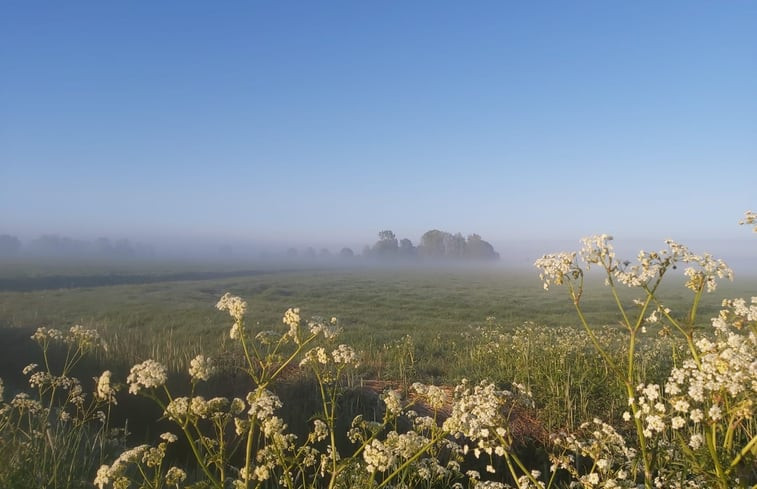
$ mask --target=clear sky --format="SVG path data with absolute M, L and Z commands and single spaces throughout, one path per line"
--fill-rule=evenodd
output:
M 428 229 L 479 234 L 489 241 L 574 239 L 601 231 L 635 239 L 755 239 L 736 223 L 746 209 L 757 209 L 757 1 L 514 2 L 374 1 L 4 1 L 0 4 L 0 232 L 31 238 L 47 232 L 82 237 L 242 239 L 262 243 L 372 243 L 383 228 L 415 242 Z

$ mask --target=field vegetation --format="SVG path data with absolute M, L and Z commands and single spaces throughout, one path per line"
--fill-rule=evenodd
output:
M 226 276 L 180 275 L 170 269 L 143 280 L 144 272 L 132 273 L 133 282 L 73 288 L 32 288 L 0 291 L 2 406 L 0 410 L 0 483 L 3 487 L 472 487 L 750 487 L 757 482 L 755 408 L 757 303 L 755 278 L 724 281 L 732 274 L 724 263 L 673 243 L 628 263 L 615 257 L 608 236 L 587 238 L 580 252 L 545 255 L 537 264 L 542 274 L 478 268 L 385 268 L 229 271 Z M 19 277 L 17 270 L 4 276 L 7 285 Z M 98 276 L 93 270 L 75 275 Z

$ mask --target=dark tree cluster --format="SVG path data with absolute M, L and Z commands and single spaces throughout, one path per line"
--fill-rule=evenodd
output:
M 379 259 L 396 259 L 401 260 L 416 259 L 439 260 L 499 260 L 499 255 L 491 244 L 484 240 L 477 234 L 470 235 L 466 238 L 460 233 L 453 234 L 438 230 L 431 230 L 424 233 L 417 248 L 408 238 L 398 240 L 394 233 L 388 229 L 378 233 L 379 240 L 371 247 L 366 247 L 363 254 L 368 257 Z

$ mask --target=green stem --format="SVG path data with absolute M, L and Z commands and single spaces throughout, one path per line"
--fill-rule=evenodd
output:
M 742 461 L 743 457 L 750 453 L 753 448 L 757 445 L 757 434 L 750 439 L 750 440 L 739 452 L 737 456 L 733 459 L 726 470 L 726 475 L 732 470 Z
M 693 329 L 695 322 L 699 303 L 703 294 L 706 281 L 707 280 L 703 279 L 695 294 L 690 311 L 689 318 L 689 326 Z
M 600 354 L 605 362 L 615 374 L 624 384 L 626 388 L 627 398 L 630 399 L 634 397 L 634 392 L 633 379 L 627 377 L 613 361 L 608 354 L 601 346 L 596 336 L 590 327 L 577 301 L 574 300 L 574 305 L 583 327 L 589 336 L 595 348 Z M 646 444 L 646 438 L 643 433 L 643 426 L 641 420 L 636 416 L 638 409 L 635 403 L 631 403 L 631 408 L 632 411 L 644 467 L 645 479 L 645 487 L 651 488 L 652 480 L 652 466 Z M 628 322 L 627 318 L 625 318 L 626 324 L 629 325 L 629 331 L 633 330 Z M 573 287 L 571 284 L 570 289 L 573 297 Z M 611 286 L 615 296 L 617 297 L 615 289 Z M 633 342 L 629 350 L 633 349 Z M 633 360 L 629 363 L 633 367 Z M 629 370 L 631 377 L 633 371 Z
M 580 307 L 580 305 L 574 302 L 574 306 L 581 322 L 582 326 L 590 338 L 594 347 L 613 372 L 621 379 L 625 378 L 624 374 L 601 346 L 595 334 L 589 325 Z M 572 286 L 571 291 L 572 293 Z
M 690 352 L 697 366 L 697 367 L 701 367 L 701 361 L 695 344 L 693 340 L 693 328 L 685 329 L 680 325 L 680 323 L 669 314 L 663 306 L 661 309 L 665 317 L 684 337 L 687 343 Z
M 715 468 L 715 473 L 718 481 L 721 487 L 727 488 L 727 478 L 720 462 L 717 450 L 717 423 L 712 422 L 710 430 L 705 430 L 705 435 L 708 451 Z
M 274 379 L 295 359 L 304 348 L 307 345 L 315 339 L 317 335 L 312 335 L 299 344 L 295 350 L 279 367 L 274 373 L 270 375 L 268 382 Z
M 178 423 L 182 430 L 195 458 L 203 472 L 204 472 L 210 482 L 217 488 L 221 488 L 222 486 L 211 473 L 198 450 L 194 438 L 187 425 L 187 421 L 186 422 Z M 151 396 L 156 402 L 160 406 L 161 410 L 165 412 L 166 405 L 155 395 L 151 393 Z M 164 384 L 163 388 L 169 400 L 172 398 L 167 387 Z

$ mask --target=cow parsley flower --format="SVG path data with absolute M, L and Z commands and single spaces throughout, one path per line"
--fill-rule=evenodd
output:
M 749 210 L 745 212 L 745 218 L 739 221 L 739 225 L 754 225 L 753 231 L 757 233 L 757 213 L 753 211 Z
M 563 285 L 567 279 L 576 278 L 580 275 L 580 270 L 576 263 L 576 252 L 568 253 L 563 252 L 561 253 L 545 255 L 535 261 L 534 265 L 541 270 L 539 277 L 543 282 L 543 288 L 547 291 L 552 284 L 559 285 Z
M 246 311 L 247 305 L 240 297 L 234 296 L 227 292 L 227 293 L 223 295 L 216 305 L 216 308 L 222 311 L 228 311 L 230 316 L 237 322 L 241 322 Z
M 129 392 L 132 394 L 138 394 L 142 388 L 153 388 L 163 386 L 167 379 L 167 370 L 165 366 L 151 359 L 143 362 L 132 367 L 127 380 L 129 384 Z
M 247 394 L 247 402 L 250 406 L 248 413 L 251 417 L 255 417 L 259 420 L 262 421 L 273 415 L 274 411 L 283 405 L 278 396 L 272 392 L 264 388 L 259 387 L 254 391 Z
M 166 484 L 170 486 L 174 485 L 178 487 L 187 477 L 187 475 L 185 471 L 173 465 L 166 473 L 165 478 Z
M 288 326 L 289 328 L 287 335 L 297 342 L 298 342 L 299 328 L 301 319 L 300 316 L 300 308 L 289 308 L 285 313 L 283 317 L 282 322 Z
M 387 412 L 388 412 L 394 415 L 399 415 L 402 409 L 401 394 L 397 391 L 392 389 L 388 389 L 384 394 L 382 398 L 386 406 Z
M 336 349 L 332 351 L 332 357 L 335 363 L 339 363 L 349 365 L 356 367 L 359 365 L 359 361 L 358 356 L 354 349 L 349 346 L 344 344 L 340 344 Z
M 111 371 L 107 370 L 102 373 L 100 377 L 96 379 L 97 383 L 95 396 L 99 399 L 107 401 L 108 403 L 117 404 L 115 397 L 116 389 L 111 384 Z
M 205 357 L 204 355 L 200 354 L 190 361 L 189 373 L 193 382 L 206 381 L 215 374 L 217 370 L 215 365 L 211 358 Z

